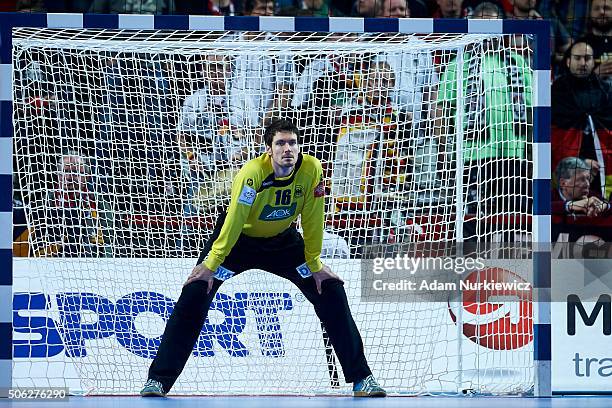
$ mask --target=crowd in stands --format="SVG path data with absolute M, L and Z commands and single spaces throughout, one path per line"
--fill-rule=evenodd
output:
M 532 86 L 532 44 L 527 36 L 514 36 L 502 44 L 490 40 L 463 51 L 463 84 L 458 88 L 458 56 L 453 52 L 377 53 L 358 58 L 346 53 L 319 55 L 299 61 L 286 54 L 267 59 L 255 54 L 230 55 L 210 53 L 197 59 L 178 61 L 149 61 L 143 66 L 110 57 L 100 69 L 99 81 L 109 91 L 100 95 L 78 95 L 82 102 L 102 107 L 93 111 L 101 137 L 80 152 L 59 147 L 56 180 L 60 185 L 46 201 L 61 209 L 64 220 L 74 199 L 87 209 L 84 230 L 90 256 L 107 250 L 103 230 L 112 230 L 114 222 L 89 199 L 92 188 L 101 196 L 118 196 L 126 216 L 167 211 L 143 206 L 135 197 L 163 196 L 165 205 L 176 205 L 174 212 L 190 218 L 216 210 L 223 202 L 210 197 L 226 196 L 237 167 L 249 157 L 249 151 L 261 143 L 261 130 L 271 119 L 282 116 L 295 119 L 311 141 L 305 150 L 334 165 L 325 176 L 352 182 L 333 186 L 335 196 L 354 197 L 364 193 L 362 161 L 375 158 L 383 165 L 389 193 L 395 193 L 399 184 L 417 186 L 430 196 L 416 198 L 430 211 L 443 201 L 444 187 L 454 194 L 453 185 L 441 185 L 441 180 L 453 180 L 456 169 L 441 166 L 454 152 L 454 122 L 458 112 L 457 100 L 464 100 L 465 175 L 467 213 L 526 213 L 532 204 L 520 182 L 499 184 L 499 180 L 525 179 L 535 159 L 527 146 L 533 131 Z M 577 217 L 592 217 L 594 222 L 612 214 L 612 0 L 569 1 L 561 0 L 355 0 L 219 0 L 197 1 L 165 0 L 103 0 L 19 1 L 0 1 L 0 11 L 24 11 L 167 14 L 398 17 L 544 19 L 551 20 L 553 216 L 561 231 Z M 100 184 L 132 186 L 135 173 L 149 181 L 135 190 L 111 191 L 81 181 L 78 194 L 60 187 L 65 171 L 83 160 L 82 166 L 95 167 Z M 177 248 L 197 248 L 200 225 L 188 224 L 177 235 Z M 40 116 L 41 103 L 47 112 L 62 102 L 49 102 L 59 95 L 30 95 L 31 115 Z M 241 41 L 280 40 L 284 33 L 247 33 L 232 34 Z M 383 132 L 384 156 L 373 158 L 360 148 L 380 139 L 373 129 Z M 172 79 L 165 74 L 172 64 L 206 73 L 193 76 L 178 72 Z M 156 92 L 135 101 L 130 87 L 154 88 Z M 353 34 L 328 35 L 326 41 L 361 41 Z M 172 146 L 176 149 L 138 149 L 139 138 L 146 137 L 150 146 Z M 176 166 L 151 166 L 134 171 L 134 165 L 152 163 L 177 162 Z M 135 85 L 129 78 L 137 69 L 144 80 Z M 180 186 L 159 181 L 173 178 L 184 181 Z M 396 142 L 401 138 L 412 141 L 403 145 Z M 424 40 L 413 38 L 415 47 Z M 334 150 L 320 147 L 333 143 Z M 139 134 L 132 129 L 149 129 Z M 147 109 L 138 114 L 143 102 Z M 113 217 L 122 215 L 114 208 Z M 434 198 L 432 191 L 443 192 Z M 489 203 L 481 197 L 493 197 Z

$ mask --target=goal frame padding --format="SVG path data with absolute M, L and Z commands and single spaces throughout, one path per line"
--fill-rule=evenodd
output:
M 550 116 L 550 23 L 546 21 L 524 20 L 491 20 L 379 18 L 305 17 L 252 17 L 165 15 L 122 15 L 55 13 L 0 13 L 0 224 L 4 232 L 0 237 L 0 290 L 5 300 L 0 307 L 0 390 L 7 393 L 12 384 L 12 301 L 5 301 L 12 298 L 13 267 L 12 260 L 12 162 L 13 148 L 12 59 L 12 28 L 19 27 L 109 29 L 162 30 L 275 31 L 292 32 L 377 32 L 425 34 L 444 33 L 528 34 L 534 36 L 534 139 L 533 220 L 535 289 L 534 293 L 536 300 L 541 299 L 534 308 L 534 339 L 535 383 L 534 396 L 551 396 L 551 306 L 545 295 L 550 291 L 551 273 L 550 267 L 551 219 Z

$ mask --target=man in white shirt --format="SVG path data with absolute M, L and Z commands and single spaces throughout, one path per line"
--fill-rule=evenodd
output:
M 230 61 L 228 56 L 211 54 L 205 57 L 204 86 L 185 99 L 181 112 L 177 128 L 178 136 L 178 143 L 182 153 L 191 160 L 196 160 L 201 171 L 213 171 L 217 162 L 229 162 L 240 160 L 246 147 L 246 142 L 236 126 L 230 120 L 229 100 L 227 90 L 231 81 Z
M 244 127 L 247 133 L 256 133 L 264 126 L 266 121 L 278 113 L 289 105 L 289 95 L 291 94 L 295 78 L 292 55 L 281 53 L 277 54 L 269 52 L 269 47 L 264 46 L 259 50 L 255 49 L 249 53 L 242 53 L 235 58 L 233 69 L 233 79 L 229 93 L 230 99 L 231 123 Z M 255 0 L 254 2 L 245 4 L 245 15 L 254 16 L 272 15 L 274 2 L 264 0 Z M 251 43 L 275 41 L 282 33 L 277 34 L 256 32 L 243 32 L 235 34 L 237 40 Z

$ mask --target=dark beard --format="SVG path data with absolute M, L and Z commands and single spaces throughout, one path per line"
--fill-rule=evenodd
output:
M 604 33 L 608 33 L 612 28 L 612 19 L 607 19 L 603 22 L 600 21 L 600 19 L 592 19 L 591 22 L 592 27 Z

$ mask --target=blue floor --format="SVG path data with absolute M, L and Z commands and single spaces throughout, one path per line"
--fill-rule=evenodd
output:
M 509 397 L 505 398 L 493 397 L 394 397 L 383 399 L 354 399 L 350 397 L 173 397 L 162 399 L 155 399 L 135 397 L 71 397 L 67 400 L 50 402 L 38 401 L 16 401 L 0 400 L 0 406 L 14 406 L 18 408 L 39 408 L 45 406 L 52 408 L 68 407 L 99 408 L 149 408 L 153 407 L 166 408 L 174 407 L 189 408 L 227 408 L 231 407 L 244 408 L 292 408 L 296 407 L 315 408 L 373 407 L 396 408 L 404 407 L 445 408 L 463 407 L 476 408 L 542 408 L 546 407 L 565 408 L 595 408 L 612 407 L 612 396 L 579 396 L 563 397 L 559 396 L 548 399 L 544 399 Z

